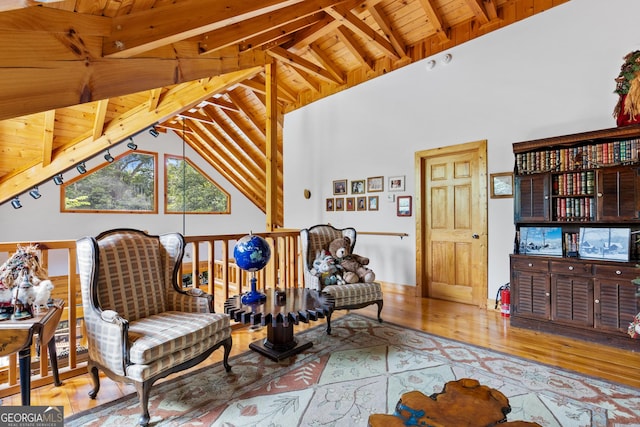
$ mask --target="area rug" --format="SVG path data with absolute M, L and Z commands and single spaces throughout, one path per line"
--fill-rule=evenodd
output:
M 324 324 L 297 334 L 298 339 L 313 341 L 314 346 L 302 353 L 278 364 L 250 350 L 231 359 L 232 373 L 226 373 L 220 363 L 180 376 L 152 388 L 150 402 L 151 426 L 216 426 L 227 427 L 256 426 L 260 427 L 315 426 L 366 426 L 371 413 L 392 413 L 400 395 L 407 391 L 418 390 L 428 395 L 441 391 L 446 382 L 463 378 L 472 378 L 487 386 L 497 389 L 507 396 L 512 409 L 506 419 L 533 421 L 543 426 L 640 426 L 640 390 L 603 381 L 388 323 L 380 324 L 372 319 L 352 313 L 332 321 L 332 335 L 326 335 Z M 134 426 L 140 416 L 138 398 L 133 394 L 65 419 L 65 426 Z

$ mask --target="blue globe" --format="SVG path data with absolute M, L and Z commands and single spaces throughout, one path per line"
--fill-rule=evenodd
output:
M 267 241 L 261 237 L 256 235 L 247 235 L 238 240 L 234 248 L 234 257 L 238 266 L 242 269 L 247 271 L 254 272 L 263 269 L 269 261 L 271 256 L 271 250 Z

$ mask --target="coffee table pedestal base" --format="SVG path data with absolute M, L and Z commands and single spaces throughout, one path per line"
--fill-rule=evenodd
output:
M 269 358 L 277 362 L 299 353 L 313 346 L 313 343 L 309 341 L 301 342 L 294 338 L 293 329 L 293 323 L 287 325 L 279 324 L 274 327 L 271 323 L 267 327 L 267 338 L 255 341 L 249 345 L 249 348 L 260 353 Z

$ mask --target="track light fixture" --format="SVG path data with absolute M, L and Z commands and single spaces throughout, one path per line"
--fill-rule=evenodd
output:
M 53 182 L 57 185 L 62 185 L 64 181 L 63 182 L 63 178 L 62 174 L 59 174 L 53 177 Z
M 41 195 L 37 186 L 36 186 L 31 190 L 30 190 L 28 194 L 34 199 L 38 199 L 42 196 Z
M 81 174 L 85 174 L 87 171 L 84 161 L 76 166 L 77 171 Z
M 134 143 L 133 138 L 129 138 L 130 142 L 127 143 L 127 147 L 131 150 L 137 150 L 137 145 Z
M 106 153 L 104 156 L 104 158 L 107 162 L 112 163 L 114 160 L 113 156 L 110 153 L 108 149 Z
M 149 129 L 149 133 L 155 138 L 157 138 L 159 136 L 159 132 L 154 126 Z
M 18 196 L 17 196 L 11 201 L 11 205 L 12 205 L 14 209 L 19 209 L 23 206 L 21 204 Z

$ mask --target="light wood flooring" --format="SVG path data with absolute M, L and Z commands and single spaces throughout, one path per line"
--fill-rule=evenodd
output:
M 510 354 L 635 387 L 640 389 L 640 353 L 620 350 L 608 347 L 548 334 L 510 327 L 508 319 L 500 316 L 499 312 L 445 301 L 419 298 L 385 289 L 382 317 L 386 321 Z M 65 416 L 95 407 L 131 393 L 135 393 L 133 386 L 117 384 L 106 378 L 102 378 L 100 391 L 96 400 L 89 399 L 88 394 L 91 384 L 88 374 L 66 379 L 61 387 L 45 386 L 32 390 L 32 405 L 63 405 Z M 266 328 L 255 332 L 244 327 L 234 330 L 232 355 L 247 351 L 249 342 L 265 337 Z M 20 405 L 20 396 L 18 394 L 4 398 L 2 405 Z M 361 314 L 376 317 L 376 305 L 356 311 Z M 325 323 L 322 320 L 296 326 L 296 332 Z M 222 351 L 218 350 L 204 363 L 214 363 L 221 360 Z M 345 312 L 339 311 L 334 314 L 335 319 Z M 637 346 L 640 350 L 640 339 Z

